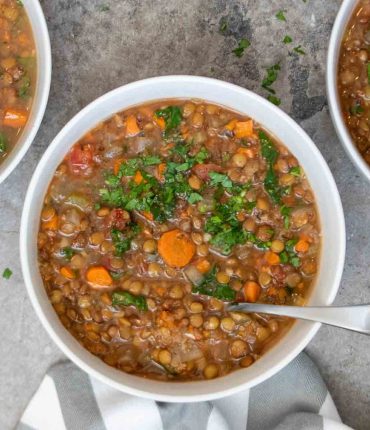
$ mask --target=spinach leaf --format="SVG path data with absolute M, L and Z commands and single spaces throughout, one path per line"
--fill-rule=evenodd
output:
M 165 121 L 165 134 L 167 134 L 171 131 L 177 128 L 180 124 L 182 120 L 182 114 L 181 109 L 177 106 L 167 106 L 169 107 L 163 109 L 159 109 L 155 111 L 155 115 L 158 117 L 162 117 Z
M 115 291 L 112 295 L 112 305 L 115 306 L 128 306 L 132 305 L 134 306 L 139 310 L 145 311 L 148 310 L 146 299 L 144 296 L 136 296 L 126 291 Z

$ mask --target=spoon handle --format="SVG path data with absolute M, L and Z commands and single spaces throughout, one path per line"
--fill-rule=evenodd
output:
M 246 303 L 240 303 L 228 306 L 228 311 L 236 311 L 262 313 L 284 316 L 318 322 L 366 334 L 370 334 L 370 305 L 362 305 L 342 306 L 304 307 Z

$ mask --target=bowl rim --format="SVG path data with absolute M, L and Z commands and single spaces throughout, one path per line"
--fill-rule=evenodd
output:
M 51 322 L 52 316 L 45 310 L 45 306 L 37 296 L 37 291 L 45 287 L 33 284 L 28 254 L 35 244 L 29 239 L 30 229 L 30 215 L 33 205 L 33 196 L 37 191 L 37 184 L 43 172 L 47 168 L 48 160 L 59 146 L 62 140 L 88 113 L 123 91 L 136 89 L 146 85 L 166 84 L 172 82 L 180 84 L 184 81 L 199 85 L 206 83 L 216 85 L 223 89 L 236 91 L 255 100 L 264 107 L 271 110 L 291 127 L 297 135 L 305 140 L 322 164 L 327 179 L 334 192 L 333 200 L 336 208 L 339 229 L 337 246 L 338 254 L 333 281 L 326 299 L 326 304 L 331 304 L 337 293 L 341 279 L 344 263 L 346 245 L 345 240 L 345 225 L 342 205 L 334 179 L 321 153 L 303 129 L 284 112 L 260 96 L 248 90 L 233 84 L 212 78 L 182 75 L 172 75 L 145 79 L 127 84 L 117 88 L 103 95 L 92 102 L 73 117 L 61 130 L 46 150 L 38 164 L 31 179 L 26 195 L 21 219 L 20 238 L 20 251 L 22 271 L 28 293 L 35 311 L 49 335 L 63 352 L 82 369 L 100 381 L 123 392 L 145 398 L 170 402 L 189 402 L 211 400 L 227 396 L 259 384 L 283 368 L 300 353 L 313 337 L 320 327 L 320 323 L 305 323 L 305 334 L 297 341 L 292 349 L 276 364 L 261 374 L 253 377 L 246 381 L 235 384 L 229 388 L 220 387 L 211 392 L 195 394 L 164 394 L 125 385 L 104 374 L 102 370 L 97 370 L 95 365 L 82 358 L 83 353 L 79 350 L 78 354 L 73 351 L 71 347 L 66 344 L 56 332 Z M 193 387 L 200 387 L 205 381 L 199 381 L 183 383 L 154 381 L 158 384 L 177 385 L 192 384 Z M 236 372 L 208 382 L 219 381 Z M 154 99 L 148 97 L 148 101 Z M 141 380 L 144 378 L 136 377 Z M 104 120 L 103 116 L 100 121 Z M 85 350 L 81 345 L 81 349 Z
M 359 3 L 359 0 L 343 0 L 335 20 L 330 37 L 327 56 L 326 71 L 326 86 L 329 109 L 337 135 L 348 156 L 359 171 L 370 181 L 370 167 L 363 158 L 352 139 L 345 123 L 340 105 L 337 82 L 337 74 L 339 55 L 342 42 L 348 23 Z
M 41 6 L 39 0 L 23 0 L 23 7 L 25 8 L 31 27 L 36 48 L 37 68 L 36 87 L 34 97 L 30 111 L 30 117 L 24 129 L 20 135 L 15 145 L 0 165 L 0 184 L 12 173 L 23 158 L 33 142 L 41 124 L 46 108 L 50 91 L 52 67 L 52 60 L 50 38 L 45 17 Z

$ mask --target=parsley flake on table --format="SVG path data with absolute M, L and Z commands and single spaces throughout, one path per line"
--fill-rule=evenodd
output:
M 7 280 L 11 277 L 13 273 L 11 269 L 9 268 L 5 268 L 3 272 L 2 277 Z
M 250 45 L 250 41 L 244 38 L 238 42 L 238 47 L 233 50 L 232 52 L 239 58 L 244 54 L 245 49 L 247 49 Z
M 296 53 L 300 55 L 306 55 L 305 51 L 303 50 L 301 45 L 299 45 L 295 47 L 294 46 L 293 51 Z
M 283 43 L 286 44 L 292 43 L 293 41 L 292 37 L 288 35 L 285 35 L 284 40 L 283 38 Z
M 228 23 L 226 18 L 224 17 L 223 17 L 220 22 L 220 26 L 219 29 L 220 33 L 224 34 L 228 29 Z
M 270 94 L 267 96 L 267 100 L 269 100 L 269 101 L 277 106 L 279 106 L 281 103 L 281 99 L 272 94 Z
M 286 12 L 283 10 L 279 10 L 276 14 L 275 16 L 278 20 L 286 22 L 286 18 L 284 14 Z

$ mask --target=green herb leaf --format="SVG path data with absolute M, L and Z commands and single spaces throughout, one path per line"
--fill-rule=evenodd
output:
M 275 93 L 275 90 L 271 88 L 271 85 L 277 80 L 278 74 L 281 68 L 279 63 L 277 63 L 266 69 L 266 75 L 263 80 L 261 86 L 268 91 L 273 94 Z
M 216 276 L 217 271 L 215 267 L 213 267 L 210 272 L 207 273 L 199 285 L 193 285 L 192 292 L 194 293 L 211 296 L 225 301 L 231 301 L 235 300 L 236 292 L 227 284 L 221 284 L 217 281 Z
M 65 247 L 60 250 L 60 255 L 67 260 L 70 261 L 75 253 L 75 251 L 70 247 Z
M 294 46 L 293 51 L 301 55 L 305 55 L 306 54 L 304 50 L 302 49 L 301 45 L 299 45 L 295 47 Z
M 181 124 L 182 118 L 182 114 L 181 109 L 177 106 L 169 106 L 166 108 L 157 110 L 155 113 L 156 116 L 164 118 L 165 122 L 165 134 L 167 134 L 171 131 L 175 129 Z
M 189 195 L 188 200 L 188 202 L 191 204 L 195 204 L 195 203 L 200 201 L 204 199 L 203 198 L 199 193 L 193 192 Z
M 232 52 L 239 58 L 244 54 L 245 49 L 247 49 L 250 45 L 250 41 L 244 38 L 238 42 L 238 47 L 233 50 Z
M 268 100 L 275 105 L 278 106 L 281 104 L 281 99 L 272 94 L 269 94 L 267 97 Z
M 161 159 L 159 156 L 153 155 L 151 156 L 146 156 L 142 158 L 143 164 L 145 166 L 157 165 L 161 163 Z
M 7 148 L 7 139 L 5 134 L 1 132 L 0 133 L 0 155 L 6 152 Z
M 140 230 L 140 226 L 134 223 L 131 223 L 124 232 L 114 228 L 111 231 L 111 235 L 112 239 L 115 249 L 115 255 L 120 257 L 131 248 L 131 244 L 132 240 Z
M 284 205 L 280 207 L 280 212 L 284 220 L 284 228 L 287 229 L 289 228 L 290 224 L 290 217 L 292 209 L 291 208 Z
M 3 272 L 2 277 L 7 280 L 12 276 L 13 272 L 12 273 L 11 269 L 7 268 L 5 268 Z
M 277 19 L 282 21 L 286 21 L 286 18 L 284 14 L 285 11 L 283 10 L 281 10 L 277 12 L 275 16 L 276 16 Z
M 292 167 L 289 171 L 290 174 L 294 176 L 298 176 L 297 177 L 301 176 L 301 168 L 298 166 L 294 166 L 296 167 Z
M 210 185 L 213 186 L 220 184 L 225 188 L 231 188 L 232 186 L 233 185 L 231 180 L 227 175 L 215 172 L 211 172 L 210 171 L 209 176 L 211 180 Z
M 29 77 L 25 76 L 21 79 L 20 83 L 20 87 L 18 90 L 18 96 L 22 98 L 24 98 L 28 96 L 30 85 L 30 81 Z
M 354 105 L 350 107 L 349 111 L 351 115 L 356 115 L 360 114 L 364 112 L 364 108 L 361 106 L 360 102 L 356 101 Z
M 126 291 L 115 291 L 112 295 L 112 305 L 115 306 L 129 306 L 133 305 L 134 306 L 138 309 L 144 311 L 148 310 L 146 299 L 144 296 L 136 296 Z
M 286 44 L 292 43 L 293 40 L 291 36 L 287 35 L 286 35 L 283 40 L 283 43 Z
M 104 12 L 109 11 L 110 9 L 109 5 L 100 5 L 99 7 L 99 11 Z
M 228 23 L 226 18 L 224 17 L 223 17 L 220 22 L 220 26 L 219 29 L 220 33 L 224 34 L 228 29 Z

